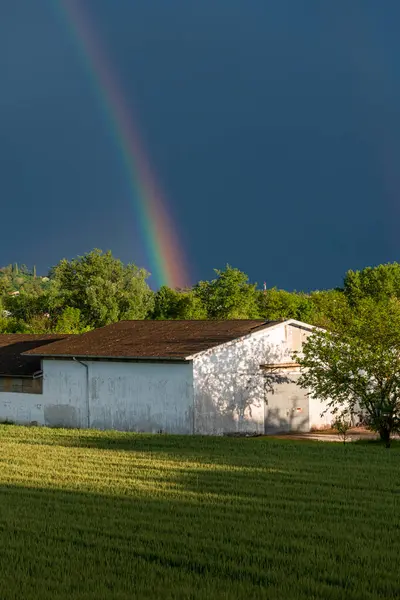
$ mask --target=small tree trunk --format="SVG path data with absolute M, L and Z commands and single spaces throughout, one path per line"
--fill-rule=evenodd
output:
M 381 428 L 379 431 L 379 433 L 381 441 L 385 443 L 385 447 L 388 448 L 390 448 L 391 444 L 391 440 L 390 436 L 391 432 L 390 429 L 386 428 Z

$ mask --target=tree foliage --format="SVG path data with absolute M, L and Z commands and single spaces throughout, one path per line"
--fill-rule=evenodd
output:
M 273 288 L 258 293 L 258 304 L 260 316 L 268 320 L 274 320 L 287 319 L 291 318 L 307 322 L 311 322 L 313 318 L 314 309 L 309 297 L 305 294 L 287 291 Z
M 28 291 L 23 290 L 16 296 L 5 295 L 3 303 L 5 309 L 11 313 L 13 317 L 21 321 L 28 322 L 34 317 L 48 312 L 51 301 L 48 293 L 43 291 L 37 292 L 32 290 Z
M 200 281 L 194 288 L 194 293 L 201 301 L 206 311 L 207 317 L 211 319 L 250 319 L 259 317 L 259 311 L 257 303 L 257 293 L 256 284 L 250 284 L 248 280 L 248 276 L 240 270 L 227 265 L 225 270 L 215 270 L 217 277 L 210 281 Z
M 24 265 L 9 265 L 0 269 L 0 333 L 79 333 L 124 319 L 244 319 L 261 318 L 270 320 L 295 319 L 319 326 L 305 344 L 303 354 L 298 360 L 303 368 L 300 383 L 322 400 L 327 400 L 336 417 L 343 420 L 351 413 L 360 414 L 389 446 L 392 434 L 400 429 L 400 264 L 394 263 L 345 273 L 344 288 L 306 293 L 290 292 L 274 288 L 262 291 L 252 284 L 245 273 L 228 265 L 222 270 L 215 270 L 216 277 L 209 281 L 200 281 L 191 289 L 177 290 L 164 286 L 154 293 L 147 284 L 148 272 L 132 264 L 125 265 L 110 253 L 96 250 L 72 260 L 61 260 L 50 272 L 48 278 L 38 277 L 34 268 L 32 272 Z
M 154 308 L 150 317 L 157 320 L 168 319 L 186 319 L 190 320 L 203 319 L 207 317 L 206 310 L 202 303 L 201 299 L 197 296 L 191 290 L 187 291 L 182 291 L 174 290 L 166 286 L 162 286 L 156 293 L 154 297 Z
M 152 293 L 146 281 L 149 274 L 143 269 L 137 267 L 133 264 L 124 265 L 120 260 L 114 258 L 110 252 L 105 253 L 96 249 L 85 255 L 69 261 L 65 259 L 60 261 L 51 271 L 53 308 L 68 307 L 79 309 L 84 326 L 99 327 L 124 319 L 144 319 L 152 309 L 154 301 Z
M 400 302 L 396 299 L 388 299 L 377 302 L 371 299 L 360 301 L 351 321 L 347 319 L 339 319 L 331 330 L 317 330 L 308 339 L 303 348 L 303 355 L 296 357 L 303 370 L 299 383 L 302 387 L 311 389 L 315 396 L 328 402 L 328 406 L 339 416 L 346 413 L 352 413 L 366 418 L 371 429 L 378 432 L 382 440 L 389 446 L 392 434 L 400 430 Z
M 356 271 L 349 270 L 346 274 L 344 280 L 344 292 L 352 306 L 356 306 L 361 301 L 367 298 L 371 298 L 377 301 L 386 299 L 392 297 L 400 298 L 400 264 L 395 262 L 393 263 L 384 264 L 374 267 L 367 267 L 362 270 Z
M 83 332 L 90 330 L 90 327 L 84 325 L 82 322 L 81 312 L 78 308 L 66 307 L 61 313 L 57 319 L 56 326 L 55 324 L 54 330 L 56 333 L 75 334 L 85 333 Z
M 336 322 L 348 322 L 351 317 L 352 312 L 349 305 L 348 300 L 342 290 L 336 289 L 331 290 L 315 291 L 309 295 L 309 300 L 312 306 L 312 309 L 309 314 L 309 319 L 305 318 L 299 319 L 314 325 L 330 329 L 334 326 Z
M 261 291 L 248 278 L 245 273 L 228 265 L 223 270 L 215 270 L 216 277 L 209 281 L 200 281 L 192 289 L 178 290 L 163 286 L 154 293 L 147 284 L 148 272 L 132 264 L 125 265 L 109 252 L 94 251 L 72 260 L 61 260 L 50 272 L 48 277 L 38 276 L 34 266 L 32 270 L 23 264 L 19 265 L 11 264 L 0 269 L 1 330 L 40 333 L 44 331 L 81 331 L 124 319 L 214 319 L 261 318 L 269 320 L 280 320 L 292 318 L 330 329 L 338 322 L 349 322 L 359 303 L 368 298 L 378 301 L 394 297 L 400 298 L 400 265 L 395 263 L 357 271 L 348 271 L 344 279 L 344 289 L 305 292 L 291 292 L 274 287 Z

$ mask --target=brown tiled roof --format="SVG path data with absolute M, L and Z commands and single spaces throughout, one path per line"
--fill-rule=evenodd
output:
M 36 335 L 14 334 L 0 334 L 0 376 L 31 376 L 41 368 L 40 357 L 21 354 L 27 352 L 33 349 L 42 347 L 55 341 L 64 339 L 66 335 Z
M 119 322 L 84 334 L 53 343 L 47 346 L 31 350 L 29 354 L 34 355 L 64 357 L 91 357 L 143 359 L 147 358 L 184 359 L 191 355 L 246 335 L 257 329 L 267 327 L 277 323 L 260 320 L 239 320 L 209 321 L 205 320 L 189 321 L 136 321 L 132 320 Z

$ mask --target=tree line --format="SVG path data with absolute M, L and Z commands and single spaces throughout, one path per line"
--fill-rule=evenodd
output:
M 12 265 L 0 269 L 0 333 L 79 333 L 125 319 L 256 319 L 277 320 L 291 318 L 330 329 L 346 314 L 351 313 L 366 297 L 378 302 L 393 298 L 400 298 L 400 264 L 394 263 L 346 273 L 342 288 L 305 293 L 281 290 L 274 287 L 262 291 L 241 271 L 228 265 L 222 270 L 215 270 L 215 277 L 208 281 L 201 281 L 187 289 L 174 289 L 164 286 L 153 292 L 147 282 L 149 272 L 132 264 L 124 264 L 110 253 L 96 249 L 84 255 L 70 260 L 63 259 L 51 269 L 47 277 L 38 277 L 35 268 L 31 271 L 24 265 Z
M 80 333 L 124 319 L 252 319 L 280 320 L 292 318 L 318 326 L 305 344 L 301 354 L 294 357 L 303 368 L 299 384 L 322 400 L 326 400 L 344 429 L 350 418 L 357 414 L 390 446 L 392 434 L 400 431 L 400 263 L 393 263 L 346 272 L 342 287 L 323 291 L 291 292 L 274 288 L 260 290 L 243 272 L 228 265 L 222 270 L 216 270 L 213 280 L 201 281 L 187 289 L 174 289 L 164 286 L 153 292 L 147 282 L 149 272 L 132 264 L 124 264 L 107 252 L 96 249 L 72 260 L 63 259 L 49 272 L 48 277 L 38 277 L 34 268 L 31 272 L 25 265 L 11 265 L 0 269 L 0 333 Z

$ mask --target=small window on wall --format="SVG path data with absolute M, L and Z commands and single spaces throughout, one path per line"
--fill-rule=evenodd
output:
M 24 378 L 10 377 L 6 377 L 2 376 L 4 377 L 0 377 L 0 392 L 38 394 L 42 394 L 42 378 L 35 379 L 28 377 Z

